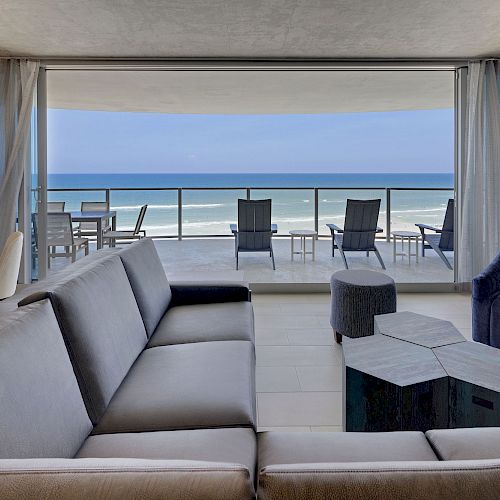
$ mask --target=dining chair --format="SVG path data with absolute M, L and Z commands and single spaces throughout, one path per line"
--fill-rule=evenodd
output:
M 72 228 L 72 221 L 70 213 L 61 212 L 63 213 L 47 213 L 47 234 L 48 256 L 48 265 L 49 269 L 51 258 L 60 257 L 71 257 L 73 263 L 76 261 L 76 255 L 79 250 L 83 248 L 87 256 L 89 252 L 89 238 L 75 237 Z M 64 247 L 64 252 L 58 251 L 58 247 Z
M 107 242 L 110 247 L 114 246 L 118 243 L 131 243 L 132 241 L 146 237 L 146 231 L 142 229 L 142 227 L 148 206 L 149 205 L 143 205 L 140 210 L 134 229 L 135 230 L 109 230 L 103 234 L 103 245 Z
M 80 222 L 79 225 L 74 227 L 74 231 L 75 231 L 78 237 L 86 236 L 87 237 L 97 237 L 97 222 Z M 104 202 L 96 201 L 81 201 L 81 212 L 94 212 L 109 211 L 109 203 L 105 201 Z M 103 220 L 102 229 L 103 233 L 111 229 L 110 219 L 107 218 Z

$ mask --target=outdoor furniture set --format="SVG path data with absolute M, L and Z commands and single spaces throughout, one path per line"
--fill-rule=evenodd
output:
M 75 263 L 77 252 L 82 248 L 87 256 L 89 252 L 89 237 L 95 237 L 97 250 L 101 249 L 106 243 L 110 246 L 114 246 L 118 243 L 127 243 L 145 237 L 146 233 L 142 226 L 147 208 L 147 204 L 141 207 L 134 229 L 127 231 L 116 231 L 116 211 L 110 211 L 108 202 L 82 202 L 80 211 L 65 212 L 65 202 L 52 201 L 47 203 L 47 229 L 48 263 L 49 268 L 52 257 L 70 257 Z M 37 217 L 34 213 L 33 227 L 37 232 Z
M 380 211 L 381 199 L 367 200 L 357 200 L 347 199 L 344 227 L 340 227 L 335 224 L 327 224 L 332 236 L 332 257 L 335 257 L 335 248 L 339 251 L 346 269 L 349 268 L 345 252 L 366 252 L 367 258 L 371 252 L 375 253 L 382 269 L 386 268 L 375 242 L 376 234 L 384 232 L 382 228 L 377 225 Z M 277 233 L 277 225 L 271 223 L 271 200 L 240 200 L 238 202 L 238 224 L 231 224 L 230 228 L 235 238 L 236 269 L 239 268 L 238 252 L 268 252 L 272 259 L 273 269 L 275 269 L 274 256 L 272 248 L 272 235 Z M 393 239 L 393 261 L 398 256 L 406 256 L 410 264 L 413 255 L 418 263 L 418 246 L 421 239 L 422 256 L 425 256 L 425 248 L 431 248 L 436 252 L 448 268 L 453 269 L 444 252 L 454 250 L 454 199 L 449 199 L 442 228 L 416 223 L 421 232 L 405 231 L 394 231 L 390 233 Z M 315 241 L 319 235 L 316 231 L 301 229 L 289 231 L 291 239 L 291 259 L 300 254 L 302 262 L 306 263 L 306 255 L 311 255 L 313 262 L 315 258 Z M 295 251 L 294 238 L 300 238 L 300 249 Z M 311 241 L 311 251 L 306 250 L 306 241 L 309 237 Z M 401 240 L 402 252 L 397 252 L 397 239 Z M 403 252 L 405 240 L 408 242 L 408 252 Z M 415 242 L 415 251 L 411 252 L 412 242 Z M 432 231 L 436 234 L 431 234 L 425 231 Z

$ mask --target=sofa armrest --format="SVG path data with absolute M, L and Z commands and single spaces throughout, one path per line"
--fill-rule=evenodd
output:
M 378 499 L 400 499 L 423 500 L 436 499 L 449 500 L 463 498 L 482 500 L 497 498 L 500 485 L 500 460 L 473 460 L 469 461 L 457 461 L 342 463 L 295 464 L 271 465 L 260 470 L 258 496 L 259 500 L 280 500 L 284 498 L 293 498 L 299 500 L 320 500 L 329 499 L 358 500 L 363 498 Z
M 170 286 L 172 294 L 171 306 L 200 304 L 217 303 L 232 302 L 251 301 L 251 292 L 248 283 L 240 282 L 221 282 L 217 283 L 211 282 L 170 282 Z
M 247 469 L 243 465 L 222 463 L 131 459 L 27 459 L 23 460 L 0 460 L 0 495 L 3 500 L 27 500 L 33 498 L 40 500 L 56 500 L 60 499 L 85 500 L 89 499 L 102 500 L 142 499 L 149 498 L 173 498 L 181 500 L 189 500 L 196 498 L 215 500 L 250 499 L 254 497 L 254 489 Z

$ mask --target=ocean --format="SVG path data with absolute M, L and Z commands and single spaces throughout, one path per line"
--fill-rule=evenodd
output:
M 237 198 L 246 198 L 246 189 L 227 189 L 232 188 L 259 188 L 251 191 L 252 199 L 272 198 L 272 221 L 278 225 L 279 234 L 287 234 L 290 229 L 314 229 L 314 188 L 318 188 L 318 206 L 320 234 L 330 234 L 325 225 L 329 223 L 343 224 L 347 198 L 362 199 L 382 198 L 379 225 L 386 230 L 386 188 L 408 188 L 391 191 L 391 230 L 415 230 L 415 223 L 442 225 L 448 199 L 454 195 L 452 191 L 415 190 L 414 188 L 453 188 L 453 173 L 423 174 L 418 173 L 400 174 L 272 174 L 49 174 L 48 181 L 49 189 L 87 188 L 96 190 L 77 192 L 49 192 L 48 201 L 66 201 L 66 211 L 79 211 L 81 201 L 105 201 L 105 193 L 97 188 L 183 188 L 182 198 L 183 206 L 182 215 L 183 235 L 229 235 L 229 224 L 237 221 Z M 117 212 L 117 225 L 119 229 L 133 229 L 141 205 L 149 204 L 143 227 L 150 236 L 173 236 L 177 234 L 178 204 L 178 191 L 144 190 L 134 190 L 110 191 L 110 207 Z M 227 188 L 223 190 L 188 189 L 189 188 Z M 287 190 L 278 188 L 296 188 Z M 369 189 L 354 189 L 362 187 Z M 325 188 L 340 188 L 332 190 Z

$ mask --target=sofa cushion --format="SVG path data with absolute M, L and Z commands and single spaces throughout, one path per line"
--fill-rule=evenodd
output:
M 153 241 L 148 238 L 144 238 L 130 245 L 119 254 L 121 258 L 142 316 L 148 337 L 150 337 L 153 333 L 168 307 L 172 296 L 169 284 L 157 252 Z
M 99 421 L 113 395 L 134 362 L 145 346 L 147 339 L 143 322 L 126 274 L 119 256 L 112 256 L 86 269 L 79 274 L 57 285 L 49 294 L 60 325 L 90 418 L 94 424 Z
M 79 451 L 76 458 L 139 458 L 159 460 L 189 460 L 241 464 L 246 466 L 253 481 L 256 464 L 256 437 L 253 429 L 241 428 L 227 428 L 223 429 L 208 429 L 148 432 L 142 433 L 124 433 L 90 436 Z
M 464 460 L 487 459 L 500 459 L 500 427 L 486 428 L 479 428 L 445 429 L 427 431 L 425 435 L 433 448 L 437 456 L 442 460 Z
M 250 342 L 238 341 L 208 342 L 158 347 L 145 350 L 139 357 L 113 398 L 101 420 L 94 430 L 96 434 L 119 432 L 133 432 L 229 426 L 255 426 L 255 364 L 254 347 Z
M 419 461 L 438 460 L 422 432 L 406 432 L 360 433 L 355 432 L 307 433 L 265 432 L 258 435 L 259 451 L 259 469 L 277 464 L 326 463 L 364 462 L 401 461 Z
M 258 500 L 281 500 L 285 499 L 304 500 L 324 500 L 328 499 L 359 500 L 497 500 L 500 487 L 500 460 L 495 460 L 483 461 L 428 461 L 406 462 L 324 463 L 295 464 L 268 466 L 259 472 Z
M 52 308 L 48 300 L 44 300 L 4 315 L 0 316 L 0 459 L 13 458 L 59 457 L 64 458 L 72 458 L 92 429 L 63 340 Z
M 3 500 L 119 500 L 250 500 L 255 499 L 254 488 L 245 465 L 177 460 L 154 460 L 117 458 L 105 459 L 53 459 L 9 460 L 3 461 L 0 468 L 0 495 Z
M 254 332 L 253 309 L 251 302 L 230 302 L 226 303 L 205 304 L 173 307 L 169 309 L 161 321 L 149 342 L 147 347 L 175 344 L 210 341 L 237 340 L 243 340 L 254 342 Z

